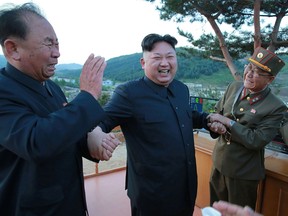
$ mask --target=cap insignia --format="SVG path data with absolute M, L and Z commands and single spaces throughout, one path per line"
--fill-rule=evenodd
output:
M 262 54 L 261 52 L 257 54 L 257 58 L 261 59 L 262 57 L 263 59 L 263 52 Z

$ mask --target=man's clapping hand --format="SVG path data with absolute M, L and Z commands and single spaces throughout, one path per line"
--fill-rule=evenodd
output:
M 208 125 L 208 126 L 210 129 L 212 131 L 219 134 L 225 134 L 227 130 L 225 126 L 220 122 L 216 122 L 217 121 L 213 122 L 209 122 Z
M 108 161 L 112 156 L 113 153 L 116 148 L 120 143 L 120 142 L 113 133 L 104 133 L 101 129 L 100 127 L 96 127 L 92 132 L 88 133 L 88 139 L 87 137 L 89 151 L 91 156 L 96 159 Z

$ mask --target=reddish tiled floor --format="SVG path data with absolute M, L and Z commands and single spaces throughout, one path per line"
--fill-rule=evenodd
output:
M 130 205 L 129 200 L 124 189 L 125 181 L 125 170 L 114 172 L 108 174 L 98 175 L 100 176 L 90 177 L 85 179 L 85 185 L 87 201 L 89 216 L 129 216 L 130 212 L 129 205 Z
M 113 172 L 97 176 L 85 178 L 85 185 L 87 201 L 88 208 L 89 212 L 89 216 L 131 216 L 130 211 L 130 204 L 125 189 L 124 191 L 125 177 L 125 169 L 124 169 Z M 196 206 L 193 216 L 201 216 L 201 210 Z

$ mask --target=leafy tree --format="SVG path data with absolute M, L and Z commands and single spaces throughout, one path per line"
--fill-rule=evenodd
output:
M 101 106 L 103 106 L 107 103 L 110 98 L 110 96 L 109 92 L 102 92 L 101 96 L 98 100 L 98 102 L 99 102 Z
M 194 40 L 192 33 L 186 32 L 178 28 L 179 34 L 187 38 L 192 44 L 205 52 L 205 55 L 213 59 L 222 61 L 226 63 L 234 79 L 238 80 L 242 78 L 235 65 L 232 58 L 242 58 L 248 54 L 251 55 L 255 47 L 262 46 L 274 52 L 277 50 L 281 51 L 285 51 L 288 46 L 288 27 L 280 28 L 281 22 L 288 12 L 288 0 L 282 0 L 214 0 L 159 0 L 160 4 L 156 8 L 160 13 L 160 19 L 167 20 L 172 20 L 176 22 L 182 22 L 189 20 L 191 23 L 208 21 L 213 29 L 216 36 L 209 34 L 203 34 L 198 40 Z M 222 32 L 219 25 L 226 23 L 230 25 L 234 30 L 232 33 Z M 274 25 L 262 23 L 260 18 L 269 18 L 275 18 Z M 243 26 L 254 26 L 254 34 L 248 31 L 241 30 Z M 155 2 L 155 0 L 145 0 L 149 2 Z M 267 25 L 261 28 L 261 24 Z

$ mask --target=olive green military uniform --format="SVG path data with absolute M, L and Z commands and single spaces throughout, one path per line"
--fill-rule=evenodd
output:
M 280 133 L 285 144 L 288 145 L 288 109 L 284 116 L 284 118 L 281 125 L 280 132 Z
M 235 121 L 235 122 L 225 135 L 221 135 L 217 141 L 213 153 L 213 165 L 210 182 L 210 198 L 211 206 L 214 201 L 225 200 L 243 206 L 248 205 L 253 208 L 255 208 L 257 193 L 258 182 L 265 177 L 264 156 L 264 148 L 275 136 L 278 132 L 283 114 L 287 109 L 286 105 L 276 96 L 273 94 L 268 86 L 260 92 L 254 94 L 250 94 L 249 90 L 243 87 L 243 82 L 235 81 L 229 85 L 223 97 L 216 105 L 216 111 Z M 254 61 L 260 62 L 255 56 Z M 264 55 L 256 55 L 262 58 Z

